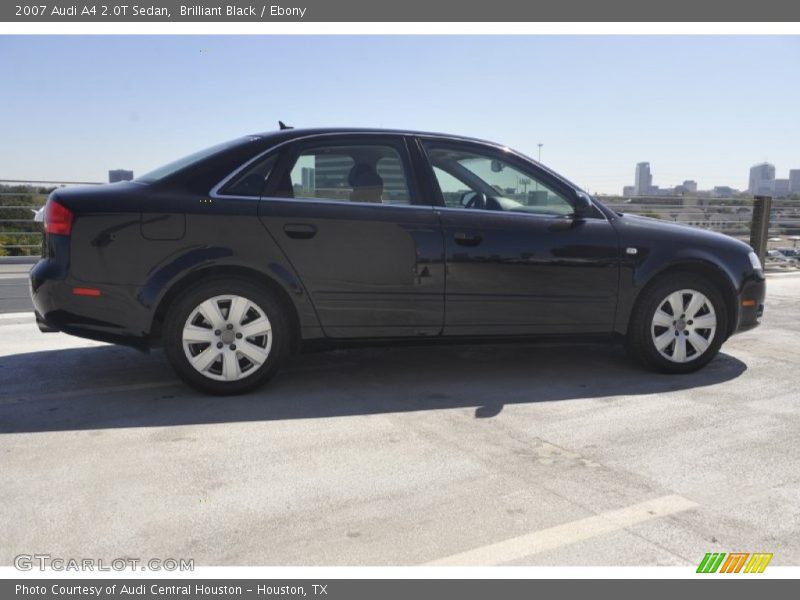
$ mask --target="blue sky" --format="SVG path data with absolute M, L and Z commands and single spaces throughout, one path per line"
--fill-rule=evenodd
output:
M 695 178 L 703 189 L 722 184 L 745 189 L 749 166 L 767 160 L 775 164 L 780 178 L 800 164 L 800 36 L 82 36 L 4 36 L 0 38 L 0 76 L 4 90 L 0 104 L 0 177 L 104 181 L 109 168 L 131 168 L 139 174 L 196 150 L 239 135 L 273 129 L 279 119 L 296 126 L 376 126 L 441 131 L 476 136 L 507 144 L 534 157 L 541 142 L 543 162 L 591 191 L 616 192 L 632 181 L 636 161 L 651 161 L 655 184 L 664 186 Z

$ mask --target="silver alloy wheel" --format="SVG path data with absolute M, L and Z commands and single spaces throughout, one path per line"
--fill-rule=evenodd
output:
M 651 327 L 652 340 L 659 353 L 668 360 L 678 363 L 685 363 L 696 359 L 708 350 L 713 340 L 717 326 L 717 319 L 715 309 L 709 298 L 695 289 L 682 289 L 672 293 L 660 302 L 653 316 Z
M 201 374 L 211 379 L 222 381 L 236 381 L 253 374 L 268 358 L 272 343 L 272 328 L 264 310 L 249 299 L 236 295 L 220 295 L 208 299 L 193 309 L 186 321 L 182 333 L 182 344 L 187 360 Z

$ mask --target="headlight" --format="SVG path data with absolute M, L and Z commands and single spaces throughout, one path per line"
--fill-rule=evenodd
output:
M 763 269 L 761 262 L 759 258 L 755 252 L 751 252 L 747 255 L 754 270 L 758 271 L 762 271 Z

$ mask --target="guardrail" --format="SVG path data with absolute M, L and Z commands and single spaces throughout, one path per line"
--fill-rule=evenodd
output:
M 61 181 L 46 179 L 38 180 L 0 179 L 0 256 L 34 256 L 39 254 L 41 250 L 42 235 L 41 225 L 33 221 L 33 215 L 44 203 L 50 192 L 57 188 L 75 185 L 99 185 L 99 182 L 77 181 Z
M 800 239 L 800 199 L 777 199 L 758 196 L 754 198 L 719 198 L 701 197 L 667 198 L 663 197 L 622 199 L 618 198 L 601 198 L 607 206 L 617 211 L 653 217 L 717 231 L 748 242 L 755 250 L 765 267 L 770 270 L 800 268 L 800 256 L 798 246 Z

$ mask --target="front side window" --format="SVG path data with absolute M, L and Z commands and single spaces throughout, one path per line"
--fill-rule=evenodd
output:
M 560 216 L 573 214 L 573 207 L 563 194 L 546 185 L 533 175 L 508 164 L 499 157 L 426 142 L 426 151 L 444 199 L 445 205 L 451 207 L 485 210 L 504 211 Z
M 278 185 L 276 196 L 347 202 L 382 204 L 411 204 L 406 168 L 400 154 L 393 146 L 376 144 L 349 144 L 344 145 L 328 145 L 308 148 L 300 152 L 289 169 L 288 174 Z

